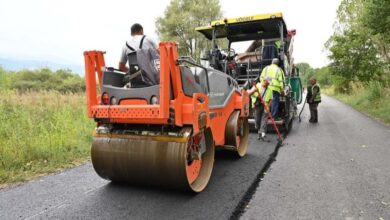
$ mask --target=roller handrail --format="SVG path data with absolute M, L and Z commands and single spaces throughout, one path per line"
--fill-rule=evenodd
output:
M 177 59 L 178 64 L 185 63 L 187 63 L 194 66 L 201 68 L 205 71 L 207 87 L 209 93 L 210 91 L 209 80 L 207 68 L 205 68 L 205 67 L 201 65 L 196 63 L 196 61 L 191 57 L 187 56 L 183 56 Z

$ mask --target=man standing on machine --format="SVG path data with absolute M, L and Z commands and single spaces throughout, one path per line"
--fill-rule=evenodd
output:
M 284 95 L 284 73 L 282 69 L 278 66 L 279 64 L 279 59 L 275 57 L 272 61 L 271 65 L 266 66 L 262 71 L 262 72 L 260 76 L 260 82 L 262 82 L 265 78 L 269 77 L 271 80 L 269 87 L 270 90 L 272 90 L 272 104 L 271 109 L 272 117 L 276 120 L 280 120 L 279 117 L 279 105 L 280 95 Z
M 266 141 L 265 137 L 266 135 L 269 109 L 272 102 L 272 90 L 268 88 L 271 81 L 270 77 L 266 77 L 260 84 L 259 82 L 252 87 L 248 92 L 248 93 L 251 97 L 252 108 L 254 109 L 255 125 L 255 126 L 258 131 L 258 140 L 263 139 L 261 140 Z M 260 94 L 265 104 L 264 106 L 260 99 L 259 96 Z

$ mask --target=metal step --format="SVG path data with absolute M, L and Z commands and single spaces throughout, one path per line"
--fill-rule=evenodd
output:
M 235 79 L 249 79 L 247 78 L 251 79 L 254 79 L 258 77 L 257 75 L 251 75 L 247 76 L 240 76 Z
M 284 124 L 284 120 L 279 120 L 274 122 L 276 123 L 274 124 L 279 125 L 283 125 Z M 267 124 L 272 124 L 272 120 L 270 119 L 268 119 Z
M 238 78 L 245 78 L 243 77 L 247 78 L 245 77 L 253 78 L 251 77 L 256 77 L 259 75 L 257 74 L 249 74 L 245 75 L 239 75 Z
M 249 124 L 255 124 L 255 119 L 251 118 L 248 119 Z M 279 125 L 283 125 L 284 121 L 282 120 L 278 121 L 275 121 L 275 124 Z M 268 125 L 272 125 L 272 122 L 269 118 L 267 122 Z

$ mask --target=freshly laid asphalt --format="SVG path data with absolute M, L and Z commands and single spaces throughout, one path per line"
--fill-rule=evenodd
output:
M 309 124 L 308 119 L 308 107 L 301 123 L 295 123 L 294 128 L 286 140 L 287 144 L 279 149 L 276 160 L 271 166 L 247 207 L 241 219 L 382 219 L 386 220 L 390 219 L 390 127 L 382 124 L 331 98 L 325 97 L 319 107 L 319 124 Z
M 56 174 L 34 180 L 16 187 L 0 190 L 0 219 L 238 219 L 385 219 L 390 219 L 390 127 L 380 123 L 329 97 L 324 97 L 319 109 L 319 124 L 308 124 L 308 106 L 304 111 L 301 124 L 295 119 L 293 128 L 281 148 L 276 148 L 276 137 L 271 135 L 271 143 L 258 142 L 254 134 L 250 135 L 250 144 L 248 153 L 243 159 L 237 159 L 229 152 L 217 152 L 213 174 L 208 186 L 202 193 L 196 194 L 158 188 L 140 187 L 114 184 L 102 179 L 96 175 L 90 163 Z M 270 164 L 277 151 L 276 161 Z
M 207 187 L 203 192 L 198 194 L 157 188 L 139 187 L 114 184 L 101 178 L 96 175 L 90 163 L 55 175 L 44 177 L 10 189 L 0 190 L 0 219 L 127 219 L 222 219 L 237 218 L 239 211 L 245 202 L 245 196 L 251 185 L 256 185 L 257 177 L 275 149 L 276 143 L 276 137 L 272 137 L 273 142 L 267 143 L 256 140 L 256 135 L 252 134 L 250 138 L 250 144 L 247 155 L 239 160 L 230 152 L 217 152 L 212 177 Z

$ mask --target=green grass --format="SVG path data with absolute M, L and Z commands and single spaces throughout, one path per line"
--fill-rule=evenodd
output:
M 336 94 L 332 88 L 323 89 L 323 92 L 336 98 L 360 111 L 368 114 L 375 118 L 376 118 L 385 123 L 390 124 L 390 89 L 383 86 L 377 82 L 373 82 L 365 86 L 358 84 L 353 84 L 352 88 L 352 92 L 349 94 Z
M 93 130 L 94 125 L 93 120 L 87 118 L 86 113 L 86 109 L 85 98 L 83 94 L 63 94 L 56 92 L 29 92 L 21 94 L 13 91 L 0 91 L 0 186 L 9 183 L 23 181 L 35 176 L 57 171 L 61 169 L 73 166 L 88 159 L 90 154 L 91 135 Z

